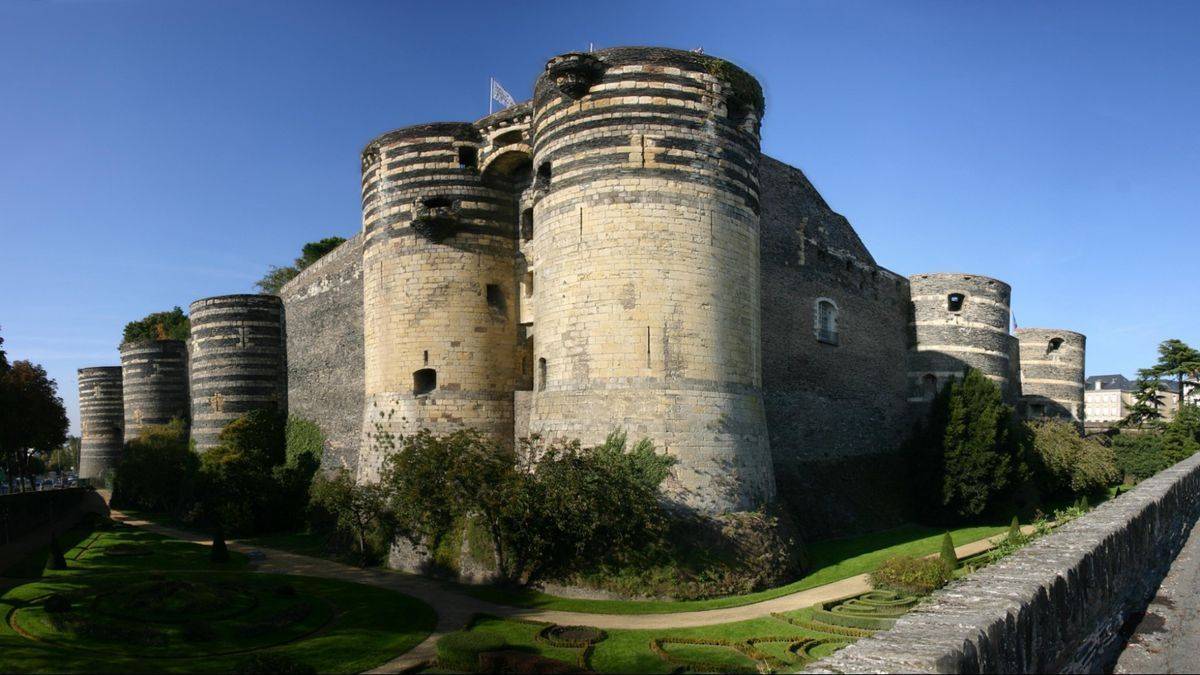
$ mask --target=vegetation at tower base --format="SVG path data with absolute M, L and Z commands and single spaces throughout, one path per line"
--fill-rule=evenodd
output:
M 256 286 L 262 293 L 275 295 L 279 293 L 285 284 L 311 265 L 346 241 L 344 238 L 335 236 L 322 239 L 318 241 L 306 243 L 302 248 L 301 256 L 296 258 L 292 265 L 280 267 L 272 265 L 262 279 L 256 282 Z
M 141 340 L 188 340 L 190 332 L 190 326 L 189 319 L 180 307 L 176 306 L 171 310 L 152 313 L 141 319 L 127 323 L 123 332 L 123 342 L 133 342 Z
M 143 427 L 138 437 L 127 442 L 113 477 L 112 505 L 119 507 L 167 513 L 177 516 L 185 515 L 194 502 L 197 476 L 200 462 L 190 445 L 185 422 L 177 419 L 166 425 L 152 425 Z
M 948 517 L 967 518 L 980 515 L 996 503 L 1020 477 L 1023 466 L 1014 437 L 1013 408 L 1004 403 L 1000 388 L 976 370 L 970 368 L 961 380 L 951 380 L 933 400 L 928 417 L 911 440 L 917 469 L 916 483 L 927 515 L 934 521 Z
M 1033 451 L 1030 461 L 1031 473 L 1044 497 L 1067 494 L 1095 494 L 1120 481 L 1121 476 L 1113 450 L 1097 440 L 1081 437 L 1076 426 L 1062 420 L 1047 419 L 1024 424 L 1028 442 Z
M 327 548 L 335 550 L 346 549 L 356 552 L 359 564 L 363 566 L 380 562 L 386 554 L 392 537 L 386 510 L 387 505 L 383 488 L 377 483 L 358 484 L 343 466 L 328 475 L 318 472 L 314 477 L 310 492 L 310 527 L 320 528 L 329 523 L 334 541 L 327 542 Z
M 65 408 L 57 392 L 57 383 L 49 377 L 43 367 L 26 360 L 8 361 L 5 352 L 0 349 L 0 465 L 12 488 L 13 479 L 24 477 L 30 477 L 44 470 L 44 458 L 66 441 L 68 424 Z
M 1200 409 L 1193 405 L 1188 405 L 1181 408 L 1171 422 L 1155 424 L 1137 434 L 1122 433 L 1112 438 L 1112 447 L 1118 468 L 1127 483 L 1139 482 L 1180 461 L 1200 451 Z

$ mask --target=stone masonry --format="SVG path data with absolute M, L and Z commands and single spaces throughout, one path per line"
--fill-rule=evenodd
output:
M 78 370 L 81 429 L 81 440 L 79 477 L 91 479 L 103 478 L 105 473 L 119 461 L 123 445 L 124 412 L 122 386 L 122 370 L 120 366 L 84 367 Z
M 1085 365 L 1086 337 L 1080 333 L 1059 329 L 1023 328 L 1016 331 L 1020 346 L 1020 363 L 1023 413 L 1029 418 L 1054 417 L 1082 425 L 1084 420 Z

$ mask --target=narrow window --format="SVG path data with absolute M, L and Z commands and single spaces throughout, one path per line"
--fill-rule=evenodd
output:
M 923 397 L 927 400 L 932 400 L 936 397 L 938 389 L 937 377 L 932 374 L 925 374 L 922 379 L 922 389 Z
M 532 239 L 534 230 L 533 213 L 533 208 L 528 208 L 521 213 L 520 224 L 521 236 L 523 241 L 529 241 Z
M 1064 341 L 1062 338 L 1057 337 L 1050 340 L 1047 347 L 1047 354 L 1049 354 L 1058 351 L 1061 347 Z
M 524 276 L 524 293 L 526 298 L 533 298 L 533 292 L 534 278 L 533 271 L 527 271 Z
M 447 208 L 453 206 L 453 200 L 447 197 L 435 197 L 422 198 L 422 205 L 427 208 Z
M 418 396 L 428 394 L 434 391 L 437 386 L 437 379 L 436 370 L 429 368 L 424 368 L 413 372 L 413 392 L 414 396 Z
M 829 344 L 838 345 L 838 325 L 837 318 L 838 310 L 832 301 L 823 299 L 817 301 L 815 323 L 817 340 Z
M 503 312 L 506 306 L 503 292 L 498 284 L 486 284 L 486 296 L 488 307 L 498 311 Z
M 429 361 L 429 354 L 428 350 L 425 350 L 423 354 L 424 360 L 424 365 L 428 365 Z
M 544 357 L 538 359 L 537 387 L 538 391 L 544 391 L 546 387 L 547 375 L 547 362 Z
M 458 149 L 458 162 L 461 168 L 477 168 L 478 164 L 478 152 L 475 147 L 461 146 Z
M 955 312 L 961 311 L 965 300 L 965 295 L 960 293 L 952 293 L 947 296 L 947 307 L 948 311 Z
M 552 172 L 551 162 L 547 161 L 539 165 L 537 172 L 537 182 L 541 185 L 548 186 L 551 180 Z

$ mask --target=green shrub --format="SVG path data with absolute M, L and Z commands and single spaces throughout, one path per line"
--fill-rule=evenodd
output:
M 951 571 L 957 568 L 958 560 L 953 540 L 949 530 L 943 536 L 939 558 L 945 567 Z
M 1112 449 L 1095 440 L 1082 438 L 1073 424 L 1059 420 L 1048 419 L 1025 424 L 1025 434 L 1032 446 L 1033 473 L 1038 486 L 1044 495 L 1096 493 L 1121 480 L 1115 454 Z
M 950 573 L 938 558 L 915 558 L 907 556 L 895 556 L 885 560 L 870 576 L 874 588 L 904 593 L 925 595 L 945 585 L 950 580 Z
M 152 313 L 139 320 L 127 323 L 123 332 L 123 342 L 130 342 L 144 340 L 188 340 L 190 336 L 190 321 L 181 308 L 177 306 L 169 311 Z
M 286 655 L 273 652 L 264 652 L 255 654 L 240 661 L 234 671 L 239 675 L 309 675 L 317 672 L 314 668 Z
M 1160 434 L 1123 434 L 1114 437 L 1112 447 L 1114 451 L 1118 468 L 1128 481 L 1139 482 L 1174 464 L 1164 447 Z
M 194 499 L 194 488 L 199 466 L 199 458 L 191 449 L 186 425 L 183 420 L 176 419 L 165 425 L 150 425 L 143 427 L 138 436 L 126 444 L 112 479 L 113 490 L 112 503 L 117 506 L 180 515 L 189 509 Z
M 1006 540 L 1009 541 L 1016 541 L 1022 538 L 1022 534 L 1018 516 L 1013 516 L 1007 533 Z
M 460 631 L 447 634 L 439 639 L 436 645 L 439 668 L 461 672 L 475 672 L 480 669 L 479 655 L 485 652 L 499 651 L 508 646 L 503 636 L 482 630 Z

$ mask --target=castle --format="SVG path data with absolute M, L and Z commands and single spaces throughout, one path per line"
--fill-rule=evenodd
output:
M 973 274 L 920 274 L 907 279 L 879 266 L 845 218 L 831 210 L 801 171 L 761 154 L 759 130 L 765 106 L 759 82 L 727 60 L 663 48 L 617 48 L 553 57 L 537 80 L 533 99 L 474 122 L 436 123 L 402 128 L 374 138 L 361 153 L 363 230 L 270 296 L 226 296 L 193 302 L 190 378 L 190 409 L 197 449 L 210 447 L 223 424 L 254 407 L 275 406 L 317 422 L 329 437 L 325 464 L 348 466 L 365 482 L 377 478 L 382 459 L 370 438 L 381 429 L 397 434 L 476 428 L 502 446 L 531 434 L 596 443 L 618 427 L 679 459 L 666 488 L 675 500 L 704 513 L 748 509 L 777 498 L 792 504 L 808 537 L 888 526 L 904 518 L 901 444 L 940 385 L 972 366 L 997 383 L 1023 414 L 1082 421 L 1085 338 L 1058 328 L 1009 331 L 1011 289 L 1005 282 Z M 122 376 L 81 370 L 84 470 L 93 474 L 112 456 L 112 406 L 86 406 L 88 393 L 120 390 Z M 126 437 L 144 405 L 123 348 Z M 161 352 L 178 359 L 179 346 Z

